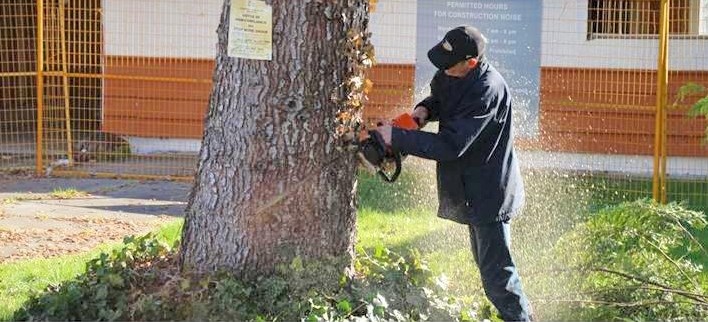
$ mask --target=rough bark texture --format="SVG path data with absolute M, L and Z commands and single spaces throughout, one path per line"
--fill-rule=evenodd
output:
M 356 112 L 362 85 L 350 80 L 361 75 L 361 35 L 367 44 L 368 0 L 266 1 L 273 6 L 273 61 L 261 61 L 227 57 L 228 18 L 231 0 L 225 0 L 218 33 L 219 38 L 214 81 L 195 183 L 187 206 L 181 258 L 182 269 L 204 273 L 220 270 L 227 270 L 243 276 L 271 273 L 277 264 L 290 262 L 296 257 L 308 259 L 336 256 L 352 259 L 356 210 L 354 203 L 357 165 L 354 154 L 341 149 L 343 140 L 334 133 L 350 125 L 348 114 Z

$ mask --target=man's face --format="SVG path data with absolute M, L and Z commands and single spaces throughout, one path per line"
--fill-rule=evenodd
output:
M 470 60 L 464 60 L 459 62 L 451 67 L 445 70 L 445 74 L 452 77 L 461 78 L 465 77 L 473 68 L 470 63 Z

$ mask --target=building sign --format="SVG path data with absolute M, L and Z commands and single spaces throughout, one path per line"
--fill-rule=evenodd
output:
M 507 81 L 512 93 L 515 122 L 515 126 L 521 137 L 534 137 L 538 132 L 541 44 L 542 0 L 464 1 L 417 0 L 416 89 L 416 93 L 423 93 L 420 98 L 428 94 L 426 89 L 436 70 L 427 57 L 427 51 L 441 40 L 447 31 L 459 26 L 468 25 L 478 28 L 488 39 L 486 57 L 497 69 Z
M 228 46 L 227 50 L 230 57 L 234 57 L 263 60 L 272 60 L 272 7 L 261 0 L 232 0 L 231 4 Z

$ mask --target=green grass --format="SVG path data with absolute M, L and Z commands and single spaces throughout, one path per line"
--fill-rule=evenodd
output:
M 47 193 L 29 193 L 6 198 L 0 200 L 0 205 L 12 205 L 22 201 L 40 200 L 53 199 L 73 199 L 85 197 L 89 196 L 89 192 L 82 191 L 72 187 L 65 188 L 54 188 L 51 192 Z
M 87 192 L 81 191 L 71 187 L 67 188 L 57 188 L 52 191 L 49 195 L 51 198 L 58 199 L 71 199 L 84 197 L 89 195 Z
M 44 289 L 51 284 L 56 284 L 70 279 L 84 272 L 86 263 L 91 259 L 96 257 L 102 252 L 110 251 L 120 245 L 112 244 L 110 245 L 102 245 L 91 251 L 78 255 L 70 255 L 46 259 L 36 259 L 0 264 L 0 321 L 10 320 L 14 311 L 33 293 Z M 181 230 L 182 220 L 178 220 L 165 225 L 159 229 L 158 234 L 170 242 L 178 239 Z
M 630 201 L 643 198 L 652 198 L 652 178 L 625 178 L 596 176 L 591 178 L 575 179 L 583 189 L 587 190 L 589 195 L 587 206 L 589 210 L 596 211 L 609 205 L 614 205 L 626 201 Z M 667 198 L 669 202 L 678 202 L 688 209 L 699 211 L 708 214 L 708 180 L 689 180 L 669 179 L 667 183 Z M 700 252 L 691 255 L 691 259 L 696 262 L 708 267 L 708 253 Z M 698 231 L 690 231 L 697 239 L 708 243 L 708 230 Z
M 448 276 L 452 292 L 459 296 L 478 298 L 482 296 L 480 281 L 469 248 L 468 232 L 465 226 L 439 219 L 435 215 L 437 203 L 432 173 L 420 172 L 414 167 L 407 167 L 399 183 L 392 185 L 381 183 L 374 178 L 364 175 L 360 175 L 359 192 L 361 197 L 359 216 L 359 246 L 368 249 L 380 244 L 395 250 L 413 248 L 421 250 L 433 270 Z M 548 271 L 554 264 L 555 256 L 551 251 L 559 237 L 596 210 L 625 201 L 630 201 L 651 196 L 651 179 L 602 176 L 588 177 L 545 172 L 527 172 L 524 176 L 527 194 L 527 202 L 522 215 L 512 222 L 512 247 L 526 291 L 533 300 L 558 296 L 559 286 Z M 687 208 L 704 212 L 708 211 L 708 182 L 684 180 L 670 180 L 668 186 L 670 200 L 683 202 Z M 551 304 L 535 304 L 535 309 L 543 316 L 551 319 L 554 308 Z M 708 267 L 708 257 L 704 253 L 691 259 Z M 708 244 L 708 230 L 693 233 Z
M 431 165 L 412 164 L 407 162 L 401 178 L 394 184 L 385 183 L 374 176 L 364 173 L 359 176 L 358 246 L 369 251 L 380 244 L 395 251 L 413 248 L 420 250 L 434 272 L 444 274 L 449 278 L 451 293 L 464 298 L 483 298 L 477 270 L 469 250 L 469 240 L 467 227 L 436 217 L 437 198 Z M 650 183 L 646 179 L 588 178 L 540 172 L 525 173 L 527 204 L 523 213 L 512 225 L 512 246 L 525 288 L 531 299 L 541 299 L 557 294 L 557 285 L 547 270 L 554 258 L 550 250 L 560 236 L 586 217 L 593 210 L 625 200 L 650 196 Z M 44 260 L 31 260 L 0 265 L 0 320 L 8 320 L 12 313 L 32 292 L 41 290 L 49 284 L 67 280 L 83 272 L 85 263 L 99 253 L 117 245 L 106 245 L 89 253 Z M 689 191 L 687 203 L 690 208 L 705 211 L 708 207 L 708 183 L 670 181 L 669 192 Z M 168 237 L 168 242 L 176 240 L 180 233 L 181 221 L 160 228 L 160 233 Z M 535 310 L 548 319 L 553 307 L 535 303 Z M 696 233 L 703 240 L 708 240 L 708 231 Z M 704 265 L 708 265 L 708 258 L 698 258 Z
M 467 297 L 478 297 L 480 288 L 470 293 L 470 285 L 479 285 L 479 280 L 469 248 L 469 234 L 466 226 L 437 218 L 437 196 L 432 174 L 428 173 L 418 173 L 409 170 L 403 172 L 398 182 L 391 184 L 381 182 L 377 177 L 364 173 L 360 174 L 358 191 L 360 199 L 358 218 L 358 233 L 357 246 L 369 251 L 379 245 L 399 252 L 414 248 L 420 250 L 433 272 L 445 274 L 449 278 L 451 291 L 458 296 Z
M 608 204 L 615 204 L 623 201 L 632 200 L 643 198 L 650 198 L 652 194 L 652 178 L 627 178 L 605 177 L 600 176 L 586 180 L 589 185 L 595 185 L 593 201 L 594 205 L 601 207 Z M 667 183 L 667 197 L 668 201 L 673 201 L 682 203 L 686 208 L 703 212 L 708 213 L 708 180 L 669 179 Z

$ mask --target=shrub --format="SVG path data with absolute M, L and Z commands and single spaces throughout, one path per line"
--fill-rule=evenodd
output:
M 678 89 L 677 96 L 674 106 L 681 102 L 683 102 L 687 97 L 701 95 L 706 95 L 705 97 L 699 98 L 697 100 L 688 111 L 688 115 L 695 118 L 701 116 L 708 121 L 708 94 L 708 88 L 696 83 L 689 82 L 689 83 L 683 85 Z M 708 125 L 705 129 L 704 143 L 708 143 Z
M 50 286 L 44 293 L 36 295 L 15 312 L 14 319 L 19 320 L 249 320 L 253 321 L 282 320 L 330 321 L 353 320 L 389 321 L 422 320 L 469 321 L 489 317 L 489 307 L 479 308 L 487 312 L 487 316 L 476 316 L 475 310 L 464 307 L 461 301 L 445 295 L 444 278 L 435 277 L 416 251 L 401 255 L 380 247 L 368 253 L 360 248 L 354 265 L 357 273 L 353 279 L 342 276 L 338 287 L 326 289 L 321 281 L 337 274 L 330 260 L 306 263 L 298 258 L 279 268 L 276 274 L 250 281 L 240 280 L 225 272 L 202 277 L 181 275 L 176 263 L 177 252 L 151 235 L 139 238 L 126 238 L 124 247 L 109 254 L 104 254 L 88 263 L 86 273 L 69 282 Z
M 128 314 L 131 297 L 127 291 L 138 282 L 156 277 L 159 272 L 153 269 L 146 269 L 152 266 L 160 266 L 169 261 L 170 247 L 150 234 L 140 238 L 128 237 L 124 238 L 124 247 L 109 254 L 103 253 L 98 257 L 88 262 L 86 268 L 87 272 L 76 279 L 60 285 L 50 285 L 45 294 L 39 295 L 32 298 L 19 310 L 15 314 L 13 320 L 39 319 L 62 320 L 117 320 Z M 147 273 L 142 276 L 141 272 Z
M 648 200 L 635 201 L 602 210 L 561 239 L 556 249 L 561 264 L 565 266 L 562 272 L 567 281 L 573 281 L 576 288 L 576 293 L 563 299 L 579 305 L 571 310 L 574 319 L 610 320 L 620 317 L 635 320 L 705 320 L 708 316 L 708 288 L 701 266 L 688 260 L 688 255 L 694 252 L 705 252 L 705 246 L 691 235 L 691 229 L 704 229 L 706 225 L 705 215 L 700 212 L 690 211 L 676 204 L 660 205 Z

